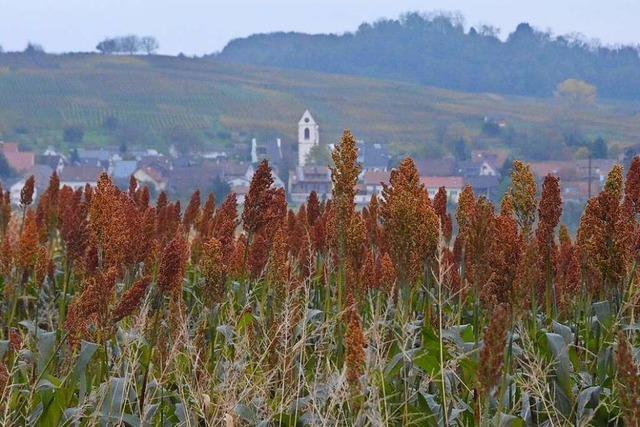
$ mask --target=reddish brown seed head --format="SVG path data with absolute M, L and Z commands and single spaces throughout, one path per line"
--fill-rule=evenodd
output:
M 35 187 L 35 179 L 33 175 L 32 175 L 27 178 L 21 192 L 20 201 L 20 205 L 23 207 L 29 206 L 33 202 L 33 198 Z

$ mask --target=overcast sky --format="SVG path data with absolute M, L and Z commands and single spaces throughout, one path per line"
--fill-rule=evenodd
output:
M 154 35 L 159 39 L 162 53 L 204 54 L 220 50 L 230 39 L 255 33 L 282 30 L 314 33 L 325 32 L 343 32 L 353 30 L 363 21 L 373 21 L 382 17 L 396 17 L 407 11 L 426 11 L 443 10 L 460 12 L 465 16 L 467 25 L 492 24 L 502 29 L 502 37 L 512 31 L 518 23 L 525 21 L 540 29 L 551 29 L 556 35 L 578 32 L 606 43 L 640 44 L 640 0 L 357 0 L 0 0 L 0 44 L 6 50 L 22 50 L 28 41 L 40 42 L 50 52 L 93 50 L 97 42 L 106 36 L 131 34 Z

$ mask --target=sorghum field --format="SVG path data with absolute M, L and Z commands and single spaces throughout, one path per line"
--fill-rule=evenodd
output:
M 268 164 L 259 165 L 240 215 L 234 194 L 219 202 L 196 191 L 184 210 L 161 194 L 152 205 L 148 191 L 132 180 L 128 191 L 119 191 L 104 174 L 96 187 L 77 191 L 61 186 L 55 174 L 36 204 L 33 200 L 33 179 L 24 186 L 20 209 L 12 211 L 7 194 L 0 210 L 1 333 L 0 350 L 0 418 L 5 425 L 155 425 L 324 425 L 459 425 L 636 426 L 640 421 L 640 384 L 638 373 L 640 278 L 635 266 L 640 258 L 640 158 L 634 159 L 624 179 L 622 167 L 612 169 L 603 191 L 588 202 L 575 239 L 559 224 L 561 201 L 558 179 L 548 175 L 540 189 L 526 164 L 514 162 L 511 188 L 498 208 L 465 188 L 456 212 L 448 212 L 444 188 L 430 201 L 411 159 L 403 160 L 381 195 L 360 212 L 353 203 L 359 171 L 354 137 L 346 130 L 333 155 L 333 198 L 322 202 L 313 194 L 297 212 L 288 210 L 283 189 L 274 189 Z

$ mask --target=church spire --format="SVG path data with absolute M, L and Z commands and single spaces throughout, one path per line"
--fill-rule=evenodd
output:
M 307 157 L 310 152 L 312 147 L 319 144 L 319 127 L 310 112 L 307 109 L 302 116 L 298 124 L 298 165 L 303 166 L 305 165 Z

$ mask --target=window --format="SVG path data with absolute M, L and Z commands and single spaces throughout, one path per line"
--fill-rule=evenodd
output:
M 304 133 L 304 139 L 306 140 L 310 139 L 310 132 L 309 128 L 305 128 Z

